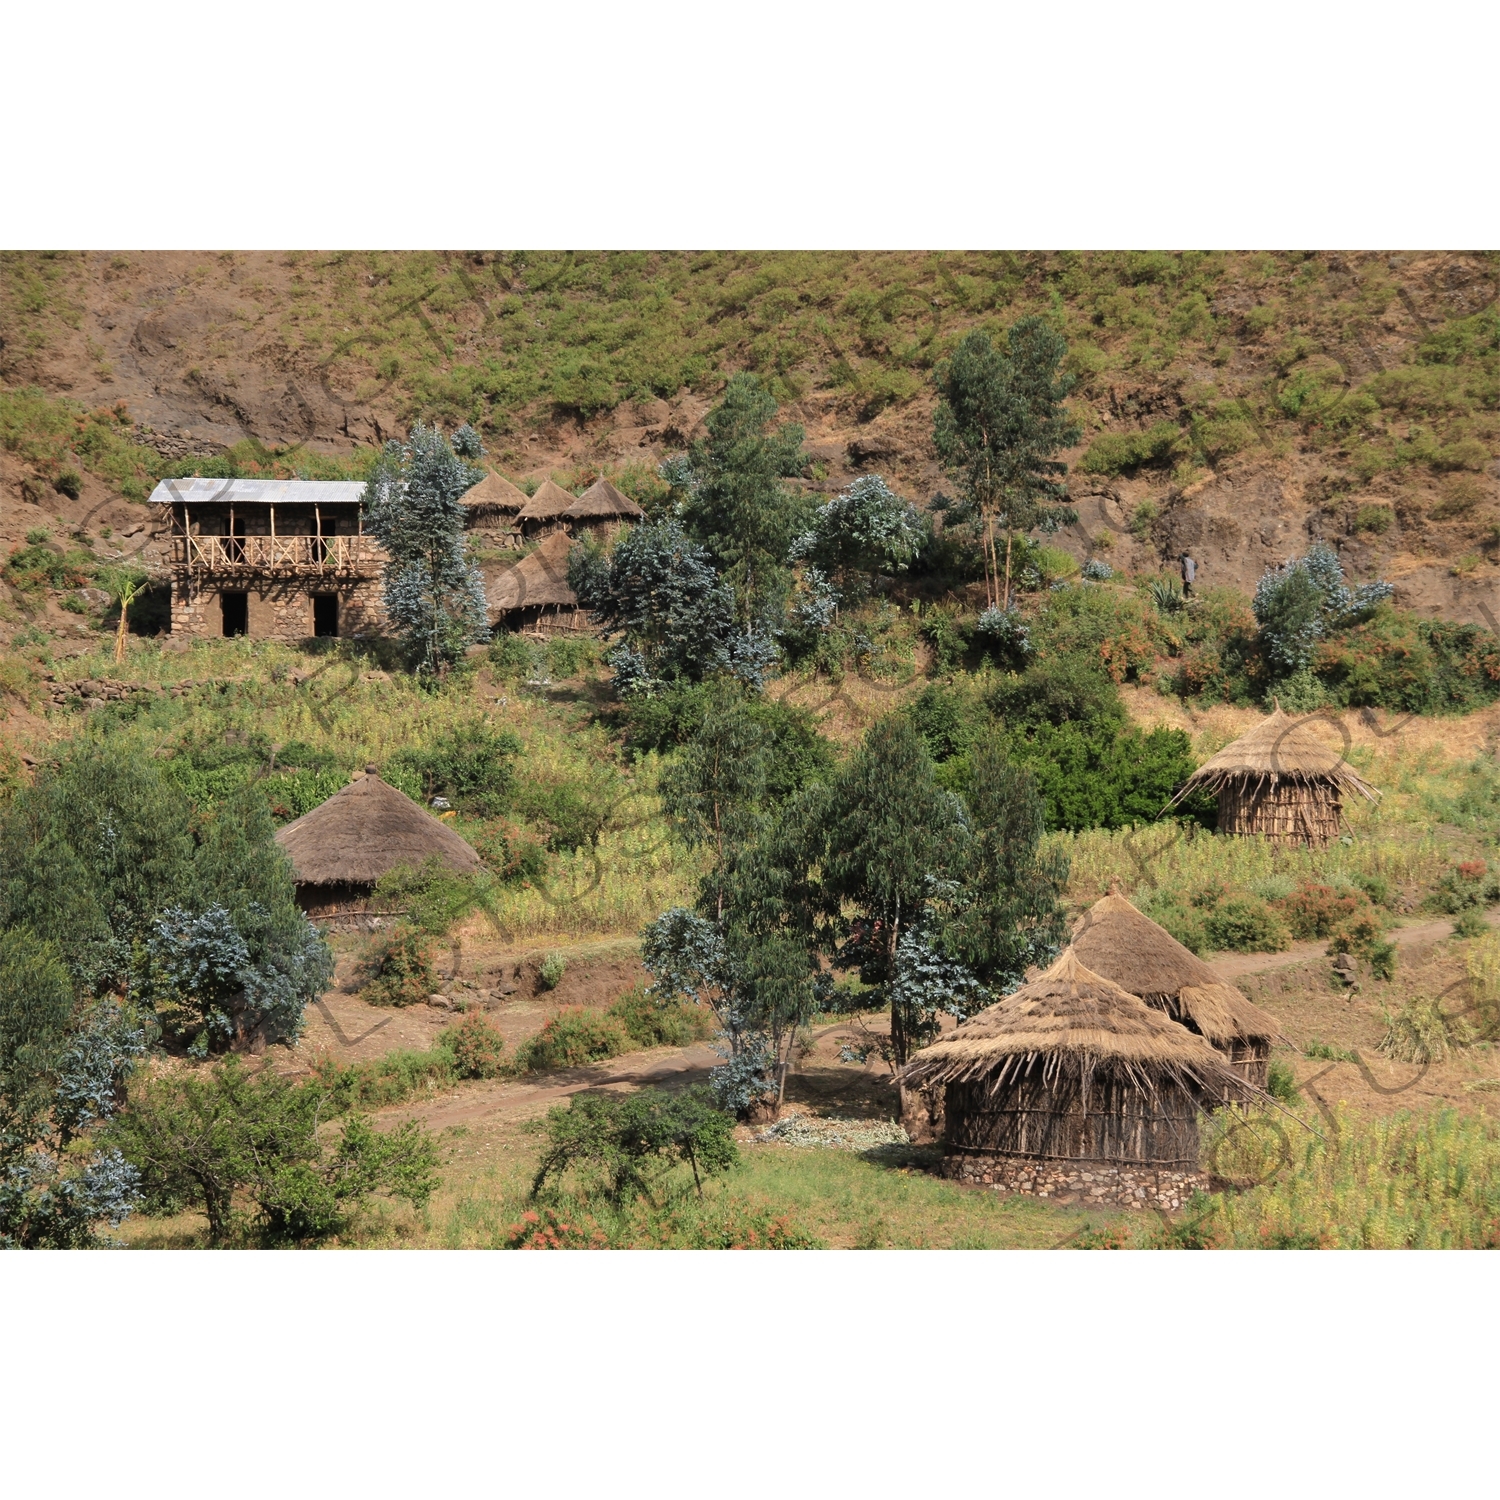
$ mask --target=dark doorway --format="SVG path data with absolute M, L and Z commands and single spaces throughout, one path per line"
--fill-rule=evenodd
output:
M 326 594 L 313 595 L 313 613 L 314 635 L 318 637 L 338 637 L 338 599 L 336 595 Z
M 220 595 L 221 602 L 223 635 L 227 637 L 248 635 L 248 594 L 244 592 L 225 592 Z

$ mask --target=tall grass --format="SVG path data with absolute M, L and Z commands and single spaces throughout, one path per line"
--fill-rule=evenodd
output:
M 1493 1248 L 1500 1244 L 1500 1121 L 1445 1110 L 1425 1117 L 1404 1113 L 1381 1120 L 1359 1120 L 1341 1108 L 1330 1122 L 1320 1122 L 1321 1136 L 1302 1133 L 1285 1118 L 1271 1114 L 1222 1120 L 1206 1144 L 1206 1156 L 1220 1176 L 1251 1181 L 1268 1178 L 1247 1191 L 1214 1194 L 1200 1223 L 1215 1245 L 1237 1248 Z

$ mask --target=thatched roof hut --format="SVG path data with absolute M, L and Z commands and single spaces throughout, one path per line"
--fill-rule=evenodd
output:
M 1340 833 L 1343 793 L 1355 793 L 1374 803 L 1380 794 L 1353 771 L 1342 755 L 1315 736 L 1307 719 L 1292 719 L 1277 704 L 1271 716 L 1215 755 L 1186 781 L 1168 805 L 1173 807 L 1195 791 L 1218 796 L 1218 831 L 1228 834 L 1260 834 L 1282 844 L 1324 848 Z
M 575 525 L 594 526 L 636 521 L 644 518 L 644 512 L 638 504 L 625 495 L 609 481 L 601 477 L 563 513 L 565 520 Z
M 419 865 L 435 855 L 447 868 L 466 874 L 481 869 L 480 856 L 460 835 L 381 778 L 373 767 L 305 815 L 279 830 L 274 838 L 291 860 L 299 903 L 307 910 L 325 915 L 362 911 L 377 881 L 394 869 L 404 864 Z
M 462 497 L 467 509 L 469 524 L 475 526 L 486 522 L 509 521 L 519 515 L 529 503 L 528 497 L 517 487 L 496 472 L 491 471 Z
M 1199 1112 L 1255 1094 L 1206 1041 L 1085 966 L 1071 947 L 1045 972 L 915 1055 L 899 1077 L 904 1088 L 945 1089 L 946 1174 L 1015 1191 L 1174 1206 L 1205 1180 L 1199 1168 Z
M 562 526 L 565 512 L 575 504 L 577 498 L 548 478 L 542 483 L 517 516 L 517 523 L 529 536 Z
M 1272 1043 L 1283 1038 L 1276 1020 L 1219 977 L 1215 971 L 1122 896 L 1112 891 L 1080 917 L 1072 931 L 1072 950 L 1087 967 L 1203 1037 L 1253 1086 L 1265 1088 Z
M 567 580 L 568 555 L 574 543 L 566 532 L 558 531 L 547 537 L 536 550 L 513 567 L 505 571 L 488 590 L 488 599 L 495 622 L 513 629 L 581 629 L 587 620 Z

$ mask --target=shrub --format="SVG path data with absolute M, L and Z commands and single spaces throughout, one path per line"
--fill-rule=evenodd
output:
M 1216 949 L 1246 952 L 1274 952 L 1284 950 L 1288 945 L 1288 934 L 1285 926 L 1268 904 L 1253 897 L 1238 896 L 1225 899 L 1215 904 L 1205 919 L 1205 931 L 1210 944 Z
M 508 1229 L 502 1248 L 521 1250 L 601 1249 L 610 1248 L 609 1241 L 595 1220 L 588 1216 L 574 1215 L 566 1216 L 554 1207 L 544 1206 L 538 1210 L 529 1210 Z
M 439 1043 L 452 1054 L 457 1077 L 464 1079 L 489 1079 L 499 1076 L 504 1070 L 504 1039 L 479 1010 L 467 1012 L 459 1023 L 446 1029 L 439 1037 Z
M 550 1181 L 578 1169 L 601 1180 L 607 1195 L 616 1203 L 645 1196 L 674 1164 L 688 1165 L 700 1194 L 703 1178 L 725 1172 L 738 1162 L 733 1118 L 714 1107 L 705 1088 L 692 1088 L 674 1095 L 650 1088 L 631 1094 L 578 1094 L 567 1105 L 552 1108 L 541 1126 L 546 1143 L 531 1190 L 534 1197 Z
M 566 971 L 566 961 L 562 954 L 554 951 L 545 955 L 539 969 L 539 978 L 542 989 L 548 991 L 556 988 L 560 983 Z
M 1434 910 L 1448 914 L 1456 914 L 1500 900 L 1500 881 L 1490 873 L 1484 860 L 1463 862 L 1453 865 L 1440 877 L 1428 898 L 1428 905 Z
M 237 1058 L 230 1058 L 208 1073 L 159 1077 L 132 1089 L 129 1105 L 110 1133 L 154 1198 L 198 1207 L 207 1216 L 210 1243 L 222 1246 L 237 1229 L 236 1197 L 244 1193 L 257 1207 L 251 1231 L 262 1244 L 317 1243 L 347 1229 L 356 1210 L 373 1193 L 386 1192 L 422 1207 L 438 1184 L 436 1142 L 413 1121 L 381 1135 L 359 1116 L 346 1120 L 337 1143 L 320 1140 L 318 1128 L 329 1098 L 319 1081 L 293 1085 L 268 1068 L 251 1076 Z
M 1384 534 L 1393 523 L 1394 514 L 1390 506 L 1375 504 L 1367 504 L 1359 507 L 1352 523 L 1353 531 L 1379 535 Z
M 538 1033 L 517 1049 L 517 1067 L 523 1071 L 540 1071 L 557 1068 L 582 1066 L 616 1056 L 629 1049 L 630 1037 L 620 1019 L 604 1012 L 577 1007 L 567 1007 L 547 1021 Z
M 511 761 L 522 749 L 519 739 L 508 731 L 495 731 L 481 721 L 467 721 L 447 730 L 428 746 L 402 750 L 392 757 L 388 771 L 394 776 L 406 770 L 418 780 L 427 799 L 440 794 L 458 808 L 482 816 L 492 816 L 504 810 L 515 777 Z
M 546 646 L 546 658 L 549 672 L 552 677 L 562 679 L 575 677 L 598 661 L 598 650 L 594 641 L 587 637 L 575 636 L 555 636 L 549 640 Z
M 1293 937 L 1300 940 L 1325 938 L 1360 917 L 1374 915 L 1368 898 L 1362 891 L 1336 890 L 1328 885 L 1303 883 L 1291 894 L 1272 903 L 1285 921 Z
M 642 1048 L 666 1046 L 682 1047 L 707 1036 L 712 1028 L 711 1016 L 705 1009 L 676 1000 L 660 1000 L 638 984 L 618 998 L 606 1013 L 619 1021 L 634 1044 Z
M 436 936 L 446 933 L 452 926 L 475 908 L 480 898 L 480 882 L 477 877 L 455 872 L 434 855 L 429 857 L 420 865 L 402 864 L 389 872 L 375 885 L 375 899 L 388 909 L 405 910 L 405 923 L 421 932 Z
M 1277 1058 L 1269 1062 L 1266 1090 L 1271 1097 L 1286 1103 L 1294 1103 L 1299 1101 L 1301 1097 L 1293 1067 Z
M 1179 450 L 1183 435 L 1177 426 L 1169 422 L 1158 422 L 1145 431 L 1134 433 L 1101 433 L 1092 443 L 1077 465 L 1084 472 L 1116 476 L 1148 465 L 1166 464 Z
M 406 922 L 399 922 L 378 938 L 363 968 L 361 998 L 371 1005 L 399 1007 L 423 1002 L 435 990 L 436 980 L 430 941 L 417 928 Z

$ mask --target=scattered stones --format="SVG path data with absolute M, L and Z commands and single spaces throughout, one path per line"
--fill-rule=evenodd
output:
M 802 1114 L 790 1114 L 754 1136 L 755 1141 L 802 1147 L 863 1151 L 886 1145 L 909 1145 L 908 1133 L 895 1121 L 874 1119 L 852 1120 L 823 1119 Z

